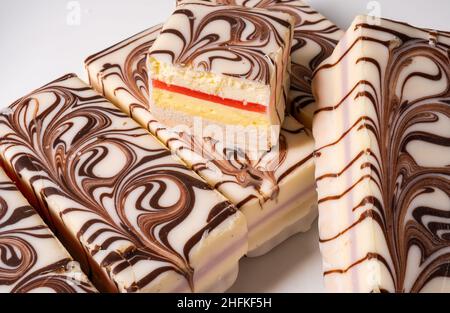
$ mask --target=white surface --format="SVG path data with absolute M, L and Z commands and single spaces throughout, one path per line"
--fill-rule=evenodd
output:
M 76 72 L 80 77 L 85 78 L 83 62 L 86 57 L 159 22 L 163 22 L 174 7 L 174 0 L 82 0 L 76 1 L 54 0 L 0 0 L 0 108 L 6 106 L 24 94 L 68 72 Z M 230 290 L 236 292 L 318 292 L 323 291 L 320 254 L 318 248 L 317 226 L 309 233 L 295 236 L 267 255 L 256 259 L 245 259 L 241 261 L 240 273 L 237 284 Z M 383 17 L 402 20 L 418 26 L 450 31 L 450 1 L 444 0 L 423 1 L 419 0 L 382 0 L 378 1 L 360 0 L 308 0 L 311 5 L 343 28 L 347 28 L 356 14 L 369 13 L 379 8 Z M 78 6 L 80 14 L 79 22 L 76 13 Z

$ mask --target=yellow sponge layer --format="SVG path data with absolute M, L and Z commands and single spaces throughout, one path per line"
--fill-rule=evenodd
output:
M 152 105 L 156 106 L 162 109 L 181 112 L 193 116 L 201 118 L 221 124 L 230 125 L 252 126 L 265 127 L 270 127 L 270 122 L 266 114 L 242 110 L 208 101 L 169 91 L 156 88 L 153 88 L 152 95 Z
M 150 57 L 148 59 L 149 76 L 153 80 L 157 80 L 165 83 L 169 85 L 177 86 L 186 88 L 207 94 L 244 102 L 253 103 L 257 103 L 266 106 L 270 106 L 271 94 L 271 87 L 262 83 L 235 77 L 223 75 L 219 75 L 208 71 L 197 71 L 193 69 L 188 65 L 183 67 L 175 66 L 170 63 L 159 62 L 156 58 Z

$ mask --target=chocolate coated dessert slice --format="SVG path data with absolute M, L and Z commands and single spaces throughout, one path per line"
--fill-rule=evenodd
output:
M 67 75 L 27 95 L 10 106 L 10 110 L 0 114 L 0 153 L 5 164 L 27 192 L 28 197 L 39 206 L 41 213 L 90 275 L 100 291 L 145 292 L 223 291 L 228 288 L 236 278 L 238 261 L 247 250 L 247 228 L 244 217 L 236 208 L 192 171 L 188 169 L 154 137 L 114 106 L 73 75 Z
M 286 13 L 261 9 L 250 9 L 240 6 L 229 6 L 194 1 L 179 5 L 165 23 L 161 32 L 149 51 L 148 64 L 150 111 L 160 121 L 169 126 L 185 125 L 191 129 L 200 131 L 217 140 L 248 150 L 256 149 L 266 151 L 278 143 L 280 127 L 285 117 L 285 99 L 284 92 L 290 68 L 290 59 L 289 55 L 293 33 L 293 17 Z
M 92 86 L 155 135 L 211 185 L 224 195 L 245 214 L 249 230 L 249 247 L 248 256 L 256 256 L 266 253 L 292 235 L 309 229 L 317 214 L 317 197 L 314 178 L 313 141 L 307 130 L 292 117 L 288 116 L 283 123 L 279 145 L 259 157 L 254 157 L 237 149 L 226 148 L 210 138 L 196 138 L 180 132 L 175 132 L 155 119 L 148 109 L 147 75 L 145 69 L 146 53 L 157 37 L 161 27 L 155 26 L 98 53 L 86 59 L 86 66 Z
M 332 56 L 320 66 L 314 78 L 313 87 L 318 104 L 314 124 L 317 154 L 316 175 L 319 197 L 320 237 L 326 285 L 330 291 L 363 292 L 381 291 L 398 292 L 450 292 L 450 49 L 450 33 L 417 28 L 403 23 L 386 20 L 376 22 L 363 16 L 356 19 Z
M 81 270 L 80 266 L 72 258 L 25 198 L 6 174 L 0 167 L 0 293 L 30 293 L 34 292 L 45 293 L 89 293 L 96 292 L 96 290 Z

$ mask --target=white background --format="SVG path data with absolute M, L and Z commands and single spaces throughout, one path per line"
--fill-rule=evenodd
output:
M 85 78 L 83 62 L 86 57 L 118 42 L 144 29 L 164 21 L 173 9 L 175 0 L 81 0 L 77 1 L 55 0 L 0 0 L 0 108 L 8 105 L 19 97 L 64 74 L 71 72 L 77 73 L 80 77 Z M 245 259 L 241 262 L 240 273 L 237 283 L 230 291 L 239 292 L 323 292 L 320 255 L 318 247 L 317 226 L 312 231 L 292 238 L 267 255 L 256 259 Z M 381 0 L 377 1 L 363 0 L 308 0 L 311 5 L 344 29 L 348 27 L 355 15 L 371 13 L 379 5 L 381 16 L 404 21 L 418 26 L 450 31 L 450 0 Z M 76 7 L 80 7 L 80 20 L 76 18 Z

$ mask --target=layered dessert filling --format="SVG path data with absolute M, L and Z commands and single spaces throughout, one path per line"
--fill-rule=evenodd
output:
M 238 208 L 245 216 L 249 231 L 249 239 L 248 256 L 258 256 L 266 253 L 294 234 L 308 230 L 317 215 L 317 194 L 315 189 L 313 152 L 314 142 L 307 129 L 291 116 L 286 117 L 281 128 L 278 145 L 269 151 L 255 156 L 238 149 L 228 147 L 208 137 L 202 138 L 194 137 L 182 132 L 178 132 L 160 121 L 149 111 L 148 90 L 148 77 L 145 70 L 146 52 L 153 44 L 161 30 L 161 26 L 155 26 L 127 39 L 88 58 L 86 64 L 91 85 L 156 136 L 184 161 L 190 167 L 206 180 L 210 186 L 216 188 Z
M 248 102 L 226 98 L 180 86 L 172 85 L 162 81 L 153 79 L 151 82 L 152 105 L 159 109 L 166 110 L 170 112 L 178 112 L 184 115 L 188 115 L 206 119 L 213 122 L 223 124 L 250 126 L 248 125 L 261 126 L 268 126 L 270 123 L 266 116 L 267 106 L 256 103 Z
M 213 124 L 232 132 L 232 126 L 240 126 L 239 131 L 243 131 L 242 136 L 253 131 L 244 127 L 261 127 L 263 132 L 273 132 L 272 126 L 277 134 L 268 138 L 268 148 L 277 144 L 279 129 L 284 119 L 285 105 L 284 89 L 288 82 L 286 78 L 290 67 L 289 51 L 293 34 L 293 18 L 288 14 L 260 9 L 249 9 L 239 6 L 226 6 L 194 1 L 179 6 L 164 25 L 161 33 L 149 50 L 148 63 L 150 110 L 161 122 L 172 125 L 181 124 L 194 128 L 194 119 L 203 120 L 202 129 Z M 224 137 L 218 139 L 213 132 L 212 138 L 224 141 Z
M 450 37 L 448 32 L 420 29 L 404 23 L 381 19 L 375 24 L 371 18 L 360 16 L 355 20 L 329 60 L 321 65 L 314 78 L 313 87 L 318 103 L 313 129 L 316 142 L 316 177 L 319 196 L 320 238 L 326 288 L 331 292 L 450 292 L 450 150 Z
M 15 102 L 8 111 L 0 115 L 0 155 L 8 170 L 21 186 L 74 256 L 80 263 L 100 291 L 119 292 L 192 292 L 225 291 L 235 280 L 239 260 L 247 250 L 247 225 L 244 217 L 234 206 L 171 153 L 159 140 L 73 75 L 66 75 Z

